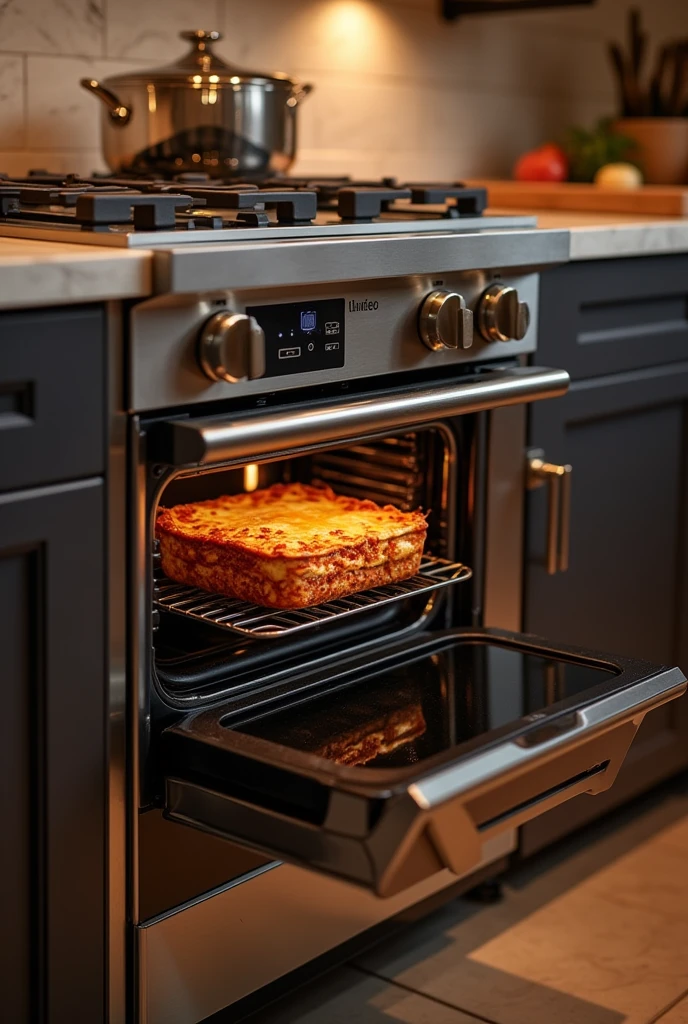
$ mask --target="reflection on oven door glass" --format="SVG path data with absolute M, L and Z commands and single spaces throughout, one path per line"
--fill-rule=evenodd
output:
M 371 676 L 352 686 L 283 712 L 272 714 L 241 727 L 240 731 L 344 765 L 387 768 L 409 766 L 592 687 L 614 673 L 596 666 L 549 658 L 495 644 L 460 641 L 411 662 Z

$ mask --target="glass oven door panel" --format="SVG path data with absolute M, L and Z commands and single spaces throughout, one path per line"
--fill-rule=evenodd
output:
M 680 670 L 548 644 L 539 638 L 500 631 L 461 629 L 426 635 L 386 649 L 374 663 L 356 656 L 325 677 L 314 674 L 282 688 L 191 715 L 164 732 L 165 813 L 168 817 L 245 844 L 271 855 L 354 881 L 383 896 L 392 895 L 444 868 L 463 875 L 479 864 L 483 842 L 581 793 L 598 793 L 610 787 L 646 712 L 683 693 L 687 684 Z

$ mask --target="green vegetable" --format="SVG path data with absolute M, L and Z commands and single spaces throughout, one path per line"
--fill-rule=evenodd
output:
M 628 157 L 634 146 L 634 141 L 615 132 L 610 119 L 601 119 L 592 131 L 579 127 L 570 128 L 562 145 L 569 159 L 569 180 L 580 182 L 593 182 L 595 175 L 600 168 L 611 163 L 629 162 Z

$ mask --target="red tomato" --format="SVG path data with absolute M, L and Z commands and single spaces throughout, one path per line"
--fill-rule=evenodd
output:
M 513 173 L 516 180 L 525 181 L 565 181 L 568 174 L 568 163 L 566 155 L 561 148 L 551 143 L 548 143 L 540 147 L 524 154 L 516 162 Z

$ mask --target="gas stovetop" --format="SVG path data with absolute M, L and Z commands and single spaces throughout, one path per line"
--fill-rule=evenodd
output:
M 0 235 L 130 247 L 147 247 L 196 243 L 318 238 L 344 236 L 417 234 L 441 232 L 468 232 L 536 226 L 534 218 L 509 216 L 483 216 L 488 196 L 484 189 L 467 187 L 461 183 L 401 184 L 389 178 L 372 181 L 316 177 L 268 179 L 260 182 L 213 179 L 202 173 L 186 173 L 172 180 L 157 177 L 95 176 L 90 178 L 33 171 L 24 179 L 11 179 L 0 175 Z

